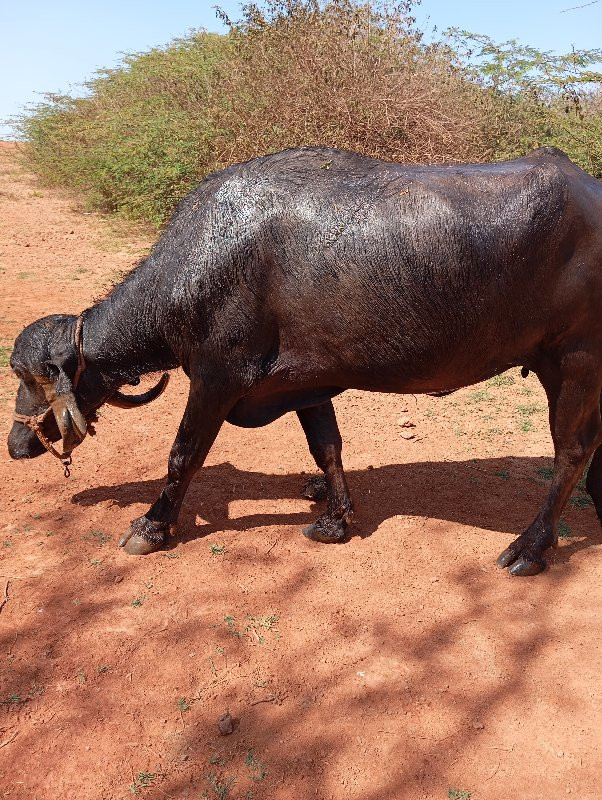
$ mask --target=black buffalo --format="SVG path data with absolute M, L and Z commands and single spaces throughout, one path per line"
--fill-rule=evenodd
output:
M 535 519 L 497 560 L 514 575 L 534 574 L 545 567 L 544 551 L 556 542 L 559 515 L 592 454 L 586 486 L 602 520 L 602 186 L 559 151 L 547 148 L 505 163 L 432 167 L 397 165 L 348 152 L 305 147 L 259 158 L 210 176 L 183 200 L 152 252 L 109 296 L 79 316 L 53 315 L 29 325 L 16 340 L 10 364 L 21 381 L 8 448 L 15 459 L 35 457 L 61 438 L 65 457 L 83 440 L 96 411 L 106 401 L 129 407 L 153 399 L 165 383 L 138 399 L 117 391 L 145 373 L 181 366 L 190 379 L 189 401 L 169 458 L 167 482 L 156 502 L 119 541 L 129 553 L 140 554 L 157 550 L 176 521 L 188 484 L 204 460 L 224 420 L 243 427 L 263 426 L 289 411 L 296 411 L 324 481 L 309 488 L 309 494 L 327 496 L 327 509 L 305 534 L 326 542 L 342 540 L 353 510 L 341 461 L 341 442 L 331 398 L 349 388 L 398 393 L 445 393 L 482 380 L 517 365 L 536 372 L 547 393 L 556 467 L 548 497 Z

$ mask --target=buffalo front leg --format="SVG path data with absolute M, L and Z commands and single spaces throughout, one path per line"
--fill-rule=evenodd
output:
M 146 514 L 134 520 L 129 529 L 120 539 L 119 543 L 129 554 L 136 555 L 148 554 L 161 548 L 168 533 L 174 533 L 179 512 L 188 486 L 195 473 L 202 465 L 224 421 L 227 411 L 215 396 L 210 396 L 201 384 L 194 386 L 192 381 L 187 405 L 169 456 L 167 481 L 159 497 Z
M 310 451 L 317 465 L 324 473 L 325 486 L 319 479 L 310 479 L 304 488 L 303 495 L 311 499 L 322 499 L 325 494 L 327 501 L 327 509 L 316 522 L 304 529 L 303 534 L 312 540 L 329 543 L 340 541 L 345 537 L 346 528 L 352 517 L 352 504 L 343 469 L 341 456 L 342 442 L 332 402 L 329 401 L 318 406 L 299 410 L 297 414 L 306 436 Z
M 592 454 L 602 440 L 602 425 L 600 413 L 600 364 L 589 353 L 577 352 L 565 355 L 556 369 L 549 367 L 537 372 L 548 396 L 550 415 L 550 425 L 555 451 L 554 474 L 548 496 L 539 514 L 529 528 L 510 545 L 497 559 L 498 567 L 510 567 L 509 572 L 515 576 L 533 575 L 543 570 L 546 564 L 543 554 L 547 548 L 557 543 L 557 526 L 563 509 Z M 593 485 L 597 473 L 594 469 Z

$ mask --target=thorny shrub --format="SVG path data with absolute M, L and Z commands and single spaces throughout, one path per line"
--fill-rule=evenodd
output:
M 426 42 L 411 13 L 417 2 L 356 2 L 352 0 L 269 0 L 242 6 L 240 21 L 232 22 L 218 10 L 229 31 L 225 36 L 198 32 L 146 53 L 127 56 L 117 69 L 99 71 L 85 86 L 85 97 L 47 95 L 44 101 L 25 112 L 16 125 L 24 141 L 27 162 L 47 183 L 79 189 L 89 206 L 162 225 L 180 199 L 206 174 L 231 163 L 292 146 L 319 145 L 347 148 L 394 161 L 432 163 L 510 158 L 549 143 L 560 147 L 589 172 L 602 178 L 602 105 L 599 74 L 590 69 L 602 59 L 601 51 L 576 51 L 560 57 L 510 42 L 499 45 L 486 37 L 453 30 L 439 41 Z

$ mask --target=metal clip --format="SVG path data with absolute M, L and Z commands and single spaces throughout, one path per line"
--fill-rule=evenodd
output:
M 70 472 L 69 467 L 72 463 L 72 458 L 70 455 L 69 457 L 63 460 L 62 459 L 62 463 L 64 468 L 64 476 L 65 478 L 69 478 L 71 473 Z

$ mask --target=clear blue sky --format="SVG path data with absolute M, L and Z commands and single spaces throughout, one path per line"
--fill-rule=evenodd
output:
M 38 98 L 44 91 L 69 92 L 99 68 L 113 66 L 119 61 L 120 53 L 141 51 L 163 44 L 193 28 L 203 27 L 215 31 L 223 30 L 212 9 L 216 1 L 188 0 L 109 0 L 84 2 L 72 0 L 0 0 L 0 120 L 4 120 Z M 424 0 L 415 10 L 419 25 L 428 32 L 436 26 L 440 31 L 453 25 L 473 32 L 486 33 L 499 41 L 514 38 L 543 50 L 569 51 L 572 46 L 588 49 L 602 47 L 602 2 L 563 13 L 563 9 L 584 4 L 587 0 Z M 239 4 L 236 0 L 216 0 L 231 18 L 236 18 Z M 0 123 L 0 138 L 9 138 L 11 129 Z

